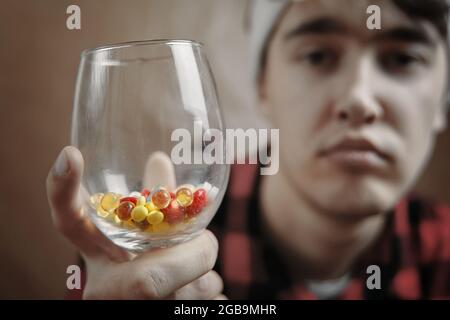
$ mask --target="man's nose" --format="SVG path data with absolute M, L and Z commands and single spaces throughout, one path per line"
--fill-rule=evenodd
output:
M 342 123 L 347 123 L 352 126 L 357 127 L 359 126 L 373 124 L 383 116 L 383 109 L 376 96 L 375 89 L 376 88 L 375 81 L 375 71 L 369 59 L 367 58 L 358 62 L 351 71 L 348 78 L 349 79 L 348 84 L 341 93 L 340 99 L 336 102 L 334 115 L 336 120 Z

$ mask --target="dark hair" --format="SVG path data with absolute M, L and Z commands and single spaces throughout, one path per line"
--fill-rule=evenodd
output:
M 443 39 L 447 41 L 448 32 L 448 26 L 449 6 L 446 0 L 393 0 L 393 3 L 401 10 L 406 13 L 409 17 L 413 18 L 422 19 L 431 23 L 438 31 Z

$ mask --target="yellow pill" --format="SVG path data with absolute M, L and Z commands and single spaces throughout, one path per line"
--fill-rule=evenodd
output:
M 148 214 L 148 209 L 144 206 L 140 205 L 142 206 L 137 206 L 132 210 L 131 215 L 132 219 L 137 222 L 141 222 L 146 219 L 146 218 Z
M 110 214 L 106 217 L 104 218 L 108 221 L 112 223 L 113 223 L 117 224 L 117 220 L 118 218 L 116 214 L 114 213 L 108 213 Z
M 89 201 L 91 206 L 95 209 L 99 206 L 102 198 L 103 198 L 104 194 L 102 193 L 99 193 L 95 194 L 90 197 L 90 201 Z
M 155 210 L 159 210 L 158 209 L 152 202 L 147 202 L 145 205 L 145 206 L 148 210 L 150 212 Z
M 137 206 L 144 206 L 146 203 L 146 198 L 143 196 L 139 196 L 137 200 Z
M 157 210 L 152 210 L 147 217 L 147 220 L 149 224 L 155 225 L 160 224 L 164 219 L 164 215 L 161 211 Z
M 114 215 L 114 221 L 116 224 L 120 224 L 121 223 L 121 219 L 116 215 Z
M 103 209 L 101 205 L 98 205 L 96 209 L 97 211 L 97 213 L 100 217 L 105 218 L 109 215 L 109 212 Z
M 166 222 L 162 222 L 156 225 L 153 225 L 153 231 L 156 232 L 166 232 L 170 230 L 170 224 Z
M 176 193 L 176 199 L 179 204 L 184 207 L 186 207 L 193 203 L 193 194 L 190 188 L 186 187 L 182 187 L 178 189 Z
M 101 204 L 102 208 L 107 211 L 112 211 L 114 210 L 119 206 L 120 202 L 120 195 L 113 193 L 107 193 L 102 197 Z

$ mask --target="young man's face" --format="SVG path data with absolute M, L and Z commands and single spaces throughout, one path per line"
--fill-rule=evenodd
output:
M 292 181 L 292 186 L 316 206 L 343 215 L 365 215 L 383 212 L 391 208 L 411 186 L 432 152 L 435 134 L 445 126 L 444 102 L 446 94 L 447 62 L 445 43 L 431 23 L 413 21 L 390 1 L 332 0 L 306 0 L 290 6 L 281 19 L 268 46 L 266 65 L 261 86 L 261 102 L 274 126 L 280 129 L 280 171 Z M 365 24 L 369 16 L 365 11 L 371 3 L 381 7 L 381 30 L 369 30 Z

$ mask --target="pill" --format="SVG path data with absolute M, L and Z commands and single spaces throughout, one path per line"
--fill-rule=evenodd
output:
M 147 219 L 148 223 L 153 224 L 151 225 L 156 225 L 160 223 L 164 220 L 164 215 L 161 211 L 157 210 L 153 210 L 148 214 Z
M 102 197 L 103 199 L 104 194 L 102 193 L 98 193 L 93 195 L 92 195 L 89 200 L 89 202 L 92 208 L 96 209 L 100 204 Z
M 119 207 L 116 209 L 116 213 L 119 218 L 124 221 L 130 219 L 132 210 L 136 207 L 135 206 L 132 202 L 126 201 L 121 203 L 120 203 Z
M 189 217 L 193 217 L 200 213 L 203 209 L 207 202 L 207 198 L 206 191 L 203 189 L 197 189 L 194 193 L 194 197 L 193 201 L 191 205 L 185 208 L 185 212 L 188 218 Z
M 103 209 L 101 205 L 99 205 L 96 210 L 97 210 L 97 213 L 100 217 L 105 218 L 109 215 L 109 212 Z
M 183 221 L 184 217 L 184 212 L 182 208 L 176 200 L 172 200 L 169 205 L 169 206 L 161 210 L 164 214 L 165 218 L 165 221 L 171 224 L 175 224 L 180 222 Z
M 120 197 L 118 194 L 112 193 L 106 193 L 102 198 L 100 203 L 102 208 L 107 211 L 109 212 L 115 210 L 118 206 L 120 202 Z
M 145 188 L 141 191 L 141 195 L 145 197 L 146 198 L 148 198 L 149 194 L 150 196 L 150 191 L 146 188 Z
M 186 207 L 190 205 L 193 201 L 193 194 L 190 188 L 185 187 L 181 187 L 180 189 L 179 187 L 176 193 L 176 199 L 179 204 L 184 207 Z
M 141 222 L 146 219 L 146 218 L 148 214 L 148 209 L 144 206 L 137 206 L 132 210 L 131 215 L 132 219 L 136 222 Z
M 120 202 L 131 202 L 135 205 L 137 205 L 137 198 L 135 197 L 122 197 L 120 200 Z
M 159 210 L 158 209 L 151 201 L 149 203 L 148 201 L 145 205 L 145 206 L 148 210 L 150 212 L 155 210 Z
M 142 206 L 146 204 L 146 198 L 143 196 L 139 196 L 137 200 L 137 204 L 136 205 L 140 206 L 141 204 Z
M 162 188 L 154 192 L 151 198 L 152 202 L 157 208 L 161 209 L 165 208 L 170 204 L 171 198 L 170 194 L 166 189 Z

